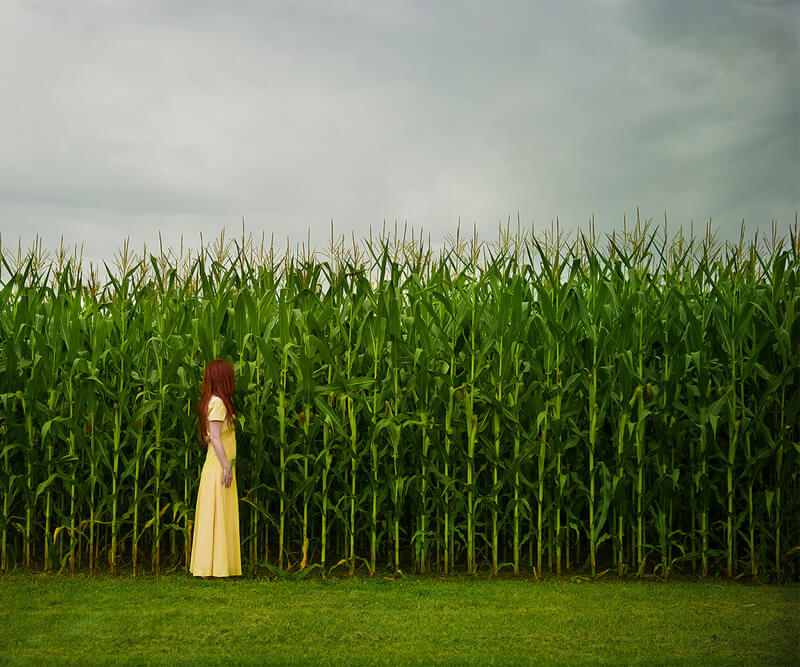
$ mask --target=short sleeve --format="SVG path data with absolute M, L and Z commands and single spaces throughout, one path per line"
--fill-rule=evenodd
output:
M 208 406 L 208 421 L 225 421 L 227 413 L 224 403 L 219 397 L 213 396 L 210 400 Z

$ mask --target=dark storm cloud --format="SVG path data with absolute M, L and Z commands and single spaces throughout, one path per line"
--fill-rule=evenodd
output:
M 683 192 L 731 228 L 742 217 L 751 226 L 769 224 L 772 215 L 792 220 L 800 202 L 800 142 L 800 58 L 797 4 L 772 2 L 730 3 L 709 2 L 703 3 L 670 3 L 630 3 L 627 19 L 641 46 L 637 50 L 652 77 L 651 92 L 660 103 L 638 119 L 634 135 L 648 150 L 661 175 L 659 188 L 672 188 L 677 201 Z
M 10 102 L 0 106 L 0 228 L 5 242 L 40 234 L 51 244 L 63 233 L 66 243 L 86 242 L 88 255 L 107 257 L 128 233 L 136 244 L 156 242 L 158 231 L 171 244 L 183 234 L 192 244 L 246 218 L 252 231 L 303 239 L 310 227 L 314 241 L 324 243 L 333 217 L 338 231 L 361 236 L 387 219 L 425 227 L 435 240 L 453 232 L 457 219 L 488 234 L 509 215 L 543 226 L 557 215 L 568 226 L 584 225 L 593 213 L 600 231 L 617 228 L 640 207 L 644 216 L 661 220 L 665 209 L 674 226 L 714 219 L 727 239 L 736 237 L 742 217 L 751 230 L 775 217 L 788 224 L 798 207 L 800 84 L 797 5 L 777 2 L 439 3 L 293 2 L 195 2 L 35 3 L 6 1 L 0 5 L 0 71 Z

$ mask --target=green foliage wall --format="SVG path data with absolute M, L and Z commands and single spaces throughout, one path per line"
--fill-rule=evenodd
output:
M 14 263 L 6 255 L 0 280 L 0 488 L 3 567 L 175 569 L 187 566 L 199 471 L 206 454 L 197 437 L 196 410 L 203 366 L 217 356 L 233 361 L 237 375 L 237 461 L 243 561 L 251 567 L 441 571 L 588 572 L 688 573 L 798 578 L 800 535 L 800 338 L 797 234 L 761 248 L 753 244 L 721 247 L 711 239 L 669 238 L 647 228 L 598 241 L 583 237 L 503 235 L 496 245 L 454 240 L 436 255 L 420 243 L 382 237 L 347 252 L 335 243 L 327 260 L 259 252 L 247 242 L 180 260 L 171 252 L 137 260 L 124 252 L 103 285 L 65 261 L 49 267 L 34 255 Z

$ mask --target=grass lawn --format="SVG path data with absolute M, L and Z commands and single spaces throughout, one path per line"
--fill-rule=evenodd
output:
M 366 579 L 289 582 L 251 579 L 203 581 L 176 574 L 160 577 L 127 577 L 8 574 L 0 578 L 0 664 L 55 662 L 122 663 L 203 663 L 413 664 L 439 662 L 463 664 L 585 663 L 710 664 L 745 665 L 768 663 L 800 664 L 800 586 L 751 586 L 721 583 L 575 583 L 474 579 Z

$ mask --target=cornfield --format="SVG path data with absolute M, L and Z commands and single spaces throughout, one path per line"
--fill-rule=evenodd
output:
M 709 229 L 700 238 L 637 220 L 634 227 L 599 239 L 593 231 L 566 234 L 556 224 L 539 234 L 506 225 L 492 244 L 458 234 L 438 250 L 406 231 L 347 242 L 332 235 L 327 251 L 281 250 L 247 236 L 227 241 L 224 234 L 195 253 L 179 248 L 134 254 L 126 243 L 103 272 L 83 269 L 76 252 L 0 249 L 0 470 L 2 566 L 74 572 L 78 568 L 163 572 L 188 567 L 197 486 L 205 453 L 197 434 L 196 411 L 203 366 L 216 357 L 234 362 L 237 382 L 237 461 L 243 560 L 251 571 L 421 572 L 605 573 L 666 577 L 674 573 L 795 581 L 800 573 L 800 324 L 798 316 L 800 239 L 796 220 L 788 235 L 721 245 Z

